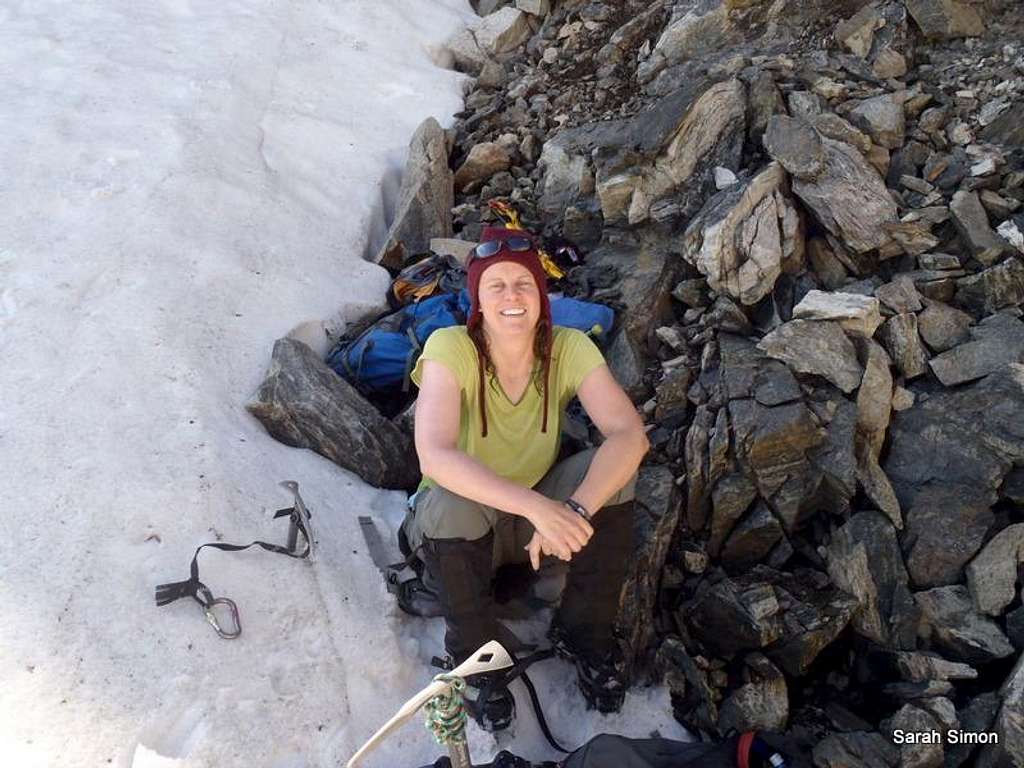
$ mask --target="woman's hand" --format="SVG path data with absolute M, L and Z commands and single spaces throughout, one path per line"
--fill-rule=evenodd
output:
M 566 561 L 570 560 L 573 553 L 581 551 L 588 542 L 593 533 L 593 529 L 589 522 L 558 501 L 546 499 L 540 508 L 530 513 L 527 518 L 535 529 L 535 535 L 528 548 L 531 553 L 531 563 L 535 552 L 543 550 L 545 554 L 552 554 Z M 543 540 L 541 544 L 534 544 L 538 534 Z
M 556 556 L 557 555 L 550 543 L 535 531 L 535 532 L 529 543 L 525 548 L 529 553 L 530 561 L 532 566 L 535 571 L 539 570 L 542 555 L 545 556 L 549 555 Z

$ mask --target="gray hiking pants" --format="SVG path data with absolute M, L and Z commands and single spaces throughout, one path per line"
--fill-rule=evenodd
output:
M 529 562 L 529 555 L 525 548 L 533 536 L 534 528 L 526 519 L 467 499 L 438 486 L 433 486 L 418 493 L 415 499 L 414 513 L 408 516 L 403 526 L 410 545 L 414 550 L 420 546 L 424 537 L 432 539 L 462 539 L 470 541 L 482 538 L 490 531 L 494 531 L 494 567 Z M 554 500 L 563 501 L 570 497 L 583 481 L 596 450 L 592 448 L 580 452 L 554 465 L 534 487 L 536 491 Z M 634 500 L 636 475 L 604 505 L 611 506 Z

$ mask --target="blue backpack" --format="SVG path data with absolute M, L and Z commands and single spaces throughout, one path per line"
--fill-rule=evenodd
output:
M 410 386 L 410 374 L 430 334 L 436 329 L 465 324 L 470 308 L 469 294 L 465 289 L 457 293 L 445 294 L 418 301 L 380 319 L 354 339 L 340 341 L 327 356 L 326 362 L 332 369 L 369 398 L 382 394 L 408 393 Z M 614 323 L 614 312 L 608 306 L 563 297 L 550 300 L 553 324 L 577 329 L 588 333 L 600 343 L 606 338 Z

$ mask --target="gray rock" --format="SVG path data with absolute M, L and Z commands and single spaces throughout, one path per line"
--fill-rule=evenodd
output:
M 1000 699 L 997 691 L 992 691 L 973 697 L 967 706 L 957 712 L 961 730 L 978 733 L 991 731 L 1000 707 Z M 964 744 L 950 745 L 946 744 L 947 765 L 953 768 L 958 768 L 965 765 L 976 765 L 971 760 L 979 750 L 978 745 Z
M 935 588 L 915 594 L 914 598 L 921 610 L 921 633 L 931 644 L 953 658 L 972 664 L 983 664 L 1012 655 L 1016 651 L 994 621 L 977 613 L 972 603 L 966 587 L 958 585 Z
M 911 704 L 906 704 L 888 720 L 882 730 L 895 741 L 894 732 L 899 730 L 905 733 L 923 734 L 940 731 L 941 725 L 932 715 L 920 708 Z M 941 739 L 936 743 L 904 743 L 899 745 L 900 755 L 900 766 L 904 768 L 941 768 L 944 761 L 943 741 Z
M 527 15 L 517 8 L 505 7 L 480 19 L 471 30 L 481 51 L 491 58 L 513 51 L 528 40 L 532 32 Z
M 967 567 L 967 585 L 977 610 L 992 616 L 999 616 L 1014 599 L 1018 568 L 1024 561 L 1024 523 L 1019 523 L 1005 528 L 993 537 Z
M 1024 467 L 1014 469 L 1007 475 L 1003 484 L 1000 490 L 1000 495 L 1015 504 L 1024 507 Z
M 907 585 L 908 577 L 891 522 L 877 512 L 866 511 L 857 513 L 835 533 L 828 549 L 827 565 L 829 574 L 837 587 L 857 598 L 859 607 L 852 620 L 852 625 L 857 633 L 887 647 L 908 650 L 915 650 L 917 624 L 919 614 Z
M 274 438 L 287 445 L 312 450 L 357 475 L 374 487 L 412 489 L 420 482 L 418 460 L 410 438 L 382 415 L 343 379 L 328 368 L 312 349 L 298 341 L 283 337 L 275 343 L 267 376 L 246 408 L 259 420 Z
M 680 616 L 686 623 L 693 637 L 717 657 L 730 658 L 740 652 L 761 649 L 782 637 L 783 629 L 779 605 L 773 588 L 769 584 L 724 578 L 706 589 L 680 611 Z
M 891 653 L 893 661 L 902 679 L 909 682 L 926 682 L 934 680 L 962 680 L 977 679 L 978 671 L 969 665 L 961 663 L 949 661 L 934 653 L 921 652 L 895 651 Z
M 813 180 L 817 178 L 825 168 L 825 157 L 820 135 L 807 121 L 777 113 L 769 118 L 763 140 L 765 148 L 774 160 L 778 161 L 790 174 L 799 178 Z
M 885 232 L 891 237 L 895 244 L 886 247 L 886 253 L 880 253 L 880 257 L 887 257 L 891 255 L 899 255 L 894 246 L 898 246 L 904 253 L 913 256 L 919 256 L 936 247 L 940 242 L 939 238 L 932 235 L 930 230 L 931 224 L 927 221 L 923 221 L 888 223 L 884 227 Z
M 646 391 L 646 386 L 643 379 L 644 369 L 644 358 L 638 346 L 626 332 L 620 331 L 614 337 L 607 353 L 607 362 L 614 377 L 630 398 L 635 401 L 642 399 Z
M 838 514 L 849 510 L 851 501 L 857 489 L 857 462 L 855 451 L 858 427 L 857 422 L 857 406 L 844 398 L 837 396 L 835 411 L 828 424 L 824 440 L 820 444 L 808 451 L 807 456 L 813 466 L 821 472 L 821 482 L 816 494 L 818 503 Z
M 391 269 L 400 269 L 407 256 L 428 251 L 431 238 L 447 238 L 452 236 L 451 209 L 454 205 L 453 177 L 448 165 L 448 156 L 444 131 L 434 118 L 426 118 L 415 131 L 409 146 L 409 154 L 399 193 L 395 214 L 383 245 L 375 257 L 375 262 Z
M 897 221 L 896 206 L 878 173 L 856 149 L 847 144 L 823 138 L 822 143 L 825 155 L 825 167 L 815 180 L 793 179 L 793 193 L 805 203 L 825 229 L 842 241 L 845 246 L 857 253 L 863 253 L 880 247 L 890 240 L 882 226 Z
M 958 304 L 970 310 L 987 314 L 1006 307 L 1016 306 L 1024 302 L 1024 261 L 1015 257 L 1011 257 L 996 265 L 971 276 L 956 280 L 956 300 Z
M 878 287 L 875 292 L 875 297 L 896 314 L 921 311 L 922 307 L 919 294 L 910 278 L 902 277 Z
M 783 530 L 778 521 L 764 503 L 760 501 L 751 511 L 733 530 L 721 554 L 722 563 L 729 572 L 742 572 L 765 558 L 783 537 Z
M 785 220 L 796 215 L 791 203 L 781 191 L 786 175 L 779 164 L 772 163 L 758 175 L 740 184 L 733 185 L 712 197 L 688 225 L 683 237 L 683 257 L 706 277 L 711 288 L 728 295 L 746 305 L 754 304 L 771 291 L 785 261 L 795 258 L 802 259 L 802 240 L 787 237 Z
M 637 69 L 637 78 L 640 83 L 650 82 L 659 72 L 681 62 L 711 53 L 723 46 L 729 40 L 728 27 L 727 4 L 712 0 L 704 0 L 683 15 L 673 20 L 663 31 L 650 55 Z
M 960 262 L 957 256 L 950 254 L 932 253 L 918 255 L 918 265 L 923 270 L 958 270 L 960 267 Z
M 984 21 L 973 6 L 959 0 L 905 0 L 907 9 L 925 36 L 930 39 L 945 39 L 978 36 L 984 34 Z
M 544 213 L 553 218 L 561 217 L 569 205 L 592 193 L 594 188 L 593 173 L 585 156 L 568 152 L 562 141 L 556 138 L 545 142 L 538 163 L 544 174 L 538 205 Z
M 750 506 L 757 494 L 757 488 L 754 481 L 741 472 L 733 472 L 722 478 L 715 484 L 711 494 L 712 506 L 710 536 L 707 546 L 708 552 L 711 556 L 718 556 L 722 545 L 738 521 Z
M 757 347 L 773 358 L 781 360 L 797 371 L 823 376 L 845 392 L 850 393 L 859 386 L 863 372 L 857 360 L 855 348 L 838 323 L 831 321 L 793 320 L 781 325 L 762 339 Z
M 823 113 L 824 108 L 822 104 L 822 98 L 816 94 L 806 91 L 791 91 L 787 97 L 787 102 L 790 114 L 795 118 L 799 118 L 809 122 L 813 122 L 814 117 Z
M 972 340 L 958 345 L 932 359 L 930 365 L 937 378 L 946 386 L 953 386 L 985 376 L 1011 363 L 1024 362 L 1024 322 L 1006 313 L 997 313 L 984 319 L 976 326 L 969 329 L 968 333 Z
M 889 739 L 876 732 L 848 732 L 846 733 L 830 733 L 816 744 L 813 749 L 813 760 L 816 768 L 897 768 L 900 764 L 900 749 Z
M 722 702 L 718 724 L 720 733 L 755 731 L 785 731 L 789 716 L 789 701 L 786 681 L 783 675 L 767 657 L 756 652 L 748 655 L 744 660 L 743 673 L 743 683 Z
M 708 661 L 700 656 L 692 657 L 681 640 L 675 637 L 669 637 L 662 643 L 657 655 L 658 667 L 664 671 L 666 684 L 672 694 L 674 714 L 679 721 L 707 733 L 717 733 L 719 713 L 718 703 L 722 696 L 709 682 Z
M 525 13 L 540 17 L 544 17 L 550 13 L 550 0 L 516 0 L 515 4 L 517 8 Z
M 849 623 L 858 606 L 857 599 L 834 586 L 824 573 L 807 569 L 798 569 L 791 573 L 783 573 L 758 566 L 754 577 L 768 579 L 773 583 L 775 593 L 783 612 L 781 637 L 765 649 L 765 654 L 792 677 L 804 676 L 819 654 L 839 636 Z
M 960 235 L 976 259 L 986 266 L 992 266 L 1009 248 L 1009 244 L 998 235 L 990 226 L 987 215 L 977 193 L 959 190 L 953 196 L 950 206 L 953 221 Z
M 697 408 L 684 442 L 684 457 L 687 474 L 687 501 L 685 522 L 690 531 L 702 531 L 706 523 L 710 503 L 708 492 L 708 445 L 715 418 L 715 410 L 707 405 L 701 405 Z
M 917 316 L 911 312 L 892 316 L 881 328 L 881 338 L 898 371 L 908 380 L 926 373 L 929 356 L 922 343 L 917 330 Z
M 994 516 L 991 510 L 991 495 L 970 486 L 945 484 L 925 487 L 917 495 L 907 513 L 907 523 L 903 541 L 907 569 L 916 588 L 927 588 L 958 583 L 961 579 L 964 567 L 979 550 L 989 529 L 994 524 Z M 950 531 L 956 531 L 956 536 L 950 536 Z
M 856 455 L 857 460 L 856 475 L 858 483 L 867 497 L 874 503 L 877 508 L 886 514 L 894 526 L 898 529 L 903 529 L 903 522 L 901 508 L 889 479 L 879 464 L 878 459 L 872 448 L 865 444 L 861 444 L 858 448 Z
M 1008 148 L 1024 146 L 1024 105 L 1018 103 L 993 121 L 980 132 L 980 138 L 985 141 L 996 144 L 1000 144 Z
M 689 403 L 687 395 L 692 379 L 691 371 L 687 368 L 681 367 L 670 372 L 656 388 L 657 406 L 655 412 L 655 418 L 658 423 L 664 423 L 670 420 L 681 420 L 686 415 Z
M 1024 714 L 1024 656 L 1020 657 L 999 691 L 1002 701 L 992 729 L 995 733 L 998 742 L 984 746 L 978 756 L 977 768 L 999 768 L 1024 764 Z
M 857 294 L 810 290 L 793 309 L 793 319 L 814 320 L 835 320 L 847 332 L 868 338 L 872 336 L 882 321 L 878 299 Z
M 763 137 L 772 116 L 786 114 L 786 104 L 770 72 L 761 70 L 753 81 L 749 84 L 748 91 L 747 126 L 747 144 L 759 149 L 763 144 Z
M 617 625 L 619 636 L 623 639 L 626 667 L 632 677 L 642 676 L 646 671 L 646 659 L 654 638 L 654 609 L 662 571 L 670 543 L 678 525 L 680 508 L 673 476 L 666 466 L 646 466 L 641 468 L 637 481 L 634 521 L 635 550 L 621 595 Z
M 972 316 L 941 302 L 929 301 L 927 307 L 918 317 L 918 331 L 923 341 L 933 352 L 942 353 L 970 339 L 969 329 L 974 323 Z M 934 367 L 935 360 L 931 363 Z
M 706 278 L 693 278 L 680 281 L 672 291 L 672 296 L 679 301 L 688 307 L 697 308 L 707 307 L 710 303 L 707 293 L 707 282 Z
M 816 273 L 825 288 L 835 291 L 840 289 L 849 281 L 849 275 L 842 262 L 837 258 L 824 239 L 816 237 L 808 241 L 807 254 L 812 270 Z
M 901 148 L 904 142 L 905 120 L 903 105 L 890 94 L 885 94 L 863 100 L 851 109 L 848 116 L 851 123 L 865 132 L 880 146 L 892 149 Z

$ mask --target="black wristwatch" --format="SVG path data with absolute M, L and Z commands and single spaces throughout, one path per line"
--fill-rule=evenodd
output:
M 563 503 L 567 506 L 574 512 L 582 517 L 589 522 L 592 518 L 591 514 L 583 505 L 571 498 L 569 498 Z

